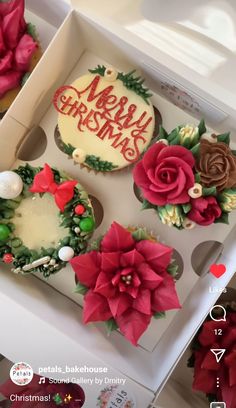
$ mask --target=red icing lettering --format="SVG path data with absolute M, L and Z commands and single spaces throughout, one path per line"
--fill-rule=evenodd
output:
M 113 93 L 114 87 L 112 84 L 108 84 L 105 88 L 101 89 L 101 77 L 97 74 L 84 89 L 77 89 L 72 86 L 64 86 L 57 90 L 54 96 L 53 102 L 56 109 L 59 113 L 76 119 L 77 123 L 77 128 L 79 132 L 85 132 L 85 138 L 90 131 L 102 140 L 111 140 L 111 147 L 119 151 L 127 162 L 132 162 L 137 160 L 144 146 L 147 142 L 146 136 L 147 130 L 153 119 L 146 110 L 138 114 L 138 107 L 134 104 L 130 104 L 127 96 L 123 96 L 119 98 Z M 88 105 L 92 103 L 91 107 Z

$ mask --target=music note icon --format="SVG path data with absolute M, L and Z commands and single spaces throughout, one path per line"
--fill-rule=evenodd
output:
M 40 377 L 39 382 L 39 384 L 45 384 L 46 380 L 46 378 L 44 377 Z

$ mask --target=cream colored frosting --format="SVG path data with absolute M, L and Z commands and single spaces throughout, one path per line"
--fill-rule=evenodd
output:
M 16 210 L 14 218 L 12 220 L 15 226 L 14 234 L 22 240 L 24 245 L 31 249 L 38 250 L 42 247 L 48 248 L 57 246 L 59 240 L 67 236 L 69 231 L 61 226 L 60 228 L 59 210 L 55 203 L 54 199 L 50 194 L 46 194 L 41 197 L 39 195 L 35 195 L 32 197 L 28 197 L 21 201 L 20 205 Z
M 56 105 L 59 110 L 58 125 L 63 143 L 70 144 L 76 148 L 82 149 L 86 155 L 93 155 L 98 156 L 102 160 L 111 162 L 119 168 L 125 167 L 138 159 L 139 156 L 149 144 L 153 134 L 154 126 L 154 111 L 151 102 L 149 105 L 138 95 L 124 86 L 121 80 L 109 81 L 105 78 L 94 74 L 87 74 L 78 79 L 70 85 L 75 89 L 67 87 L 57 98 Z M 112 110 L 105 110 L 96 105 L 100 97 L 98 94 L 108 87 L 113 87 L 109 94 L 109 98 L 105 107 Z M 134 125 L 127 128 L 123 128 L 125 122 L 128 123 L 127 115 L 130 105 L 136 105 L 136 110 L 129 119 L 129 124 L 136 122 L 140 119 L 138 126 Z M 104 125 L 113 127 L 112 135 L 122 134 L 119 136 L 110 138 L 100 130 Z M 128 99 L 119 118 L 120 128 L 118 124 L 114 123 L 114 119 L 118 120 L 119 112 L 121 110 L 120 99 L 126 97 Z M 93 99 L 91 96 L 91 89 L 90 85 L 96 77 L 98 80 L 94 94 L 98 96 Z M 134 142 L 135 138 L 130 133 L 135 130 L 135 135 L 139 132 L 139 136 L 146 139 L 144 141 L 140 138 Z M 96 128 L 93 133 L 86 124 L 86 120 L 89 124 L 90 128 Z M 66 105 L 71 95 L 70 105 L 75 105 L 73 107 Z M 89 96 L 94 100 L 88 101 Z M 82 94 L 77 95 L 76 90 Z M 79 106 L 79 111 L 75 111 Z M 136 142 L 136 148 L 133 146 Z M 117 147 L 113 148 L 112 144 Z M 83 93 L 81 92 L 89 88 Z M 142 116 L 146 111 L 146 115 Z

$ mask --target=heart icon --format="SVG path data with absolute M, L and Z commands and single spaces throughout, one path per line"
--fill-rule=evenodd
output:
M 221 264 L 217 265 L 218 264 L 212 264 L 210 267 L 210 271 L 216 278 L 220 278 L 226 271 L 226 269 L 225 265 Z

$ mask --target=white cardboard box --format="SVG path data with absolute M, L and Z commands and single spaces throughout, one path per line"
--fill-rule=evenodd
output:
M 64 364 L 68 359 L 73 363 L 75 354 L 86 361 L 89 354 L 92 359 L 102 361 L 132 379 L 131 386 L 138 390 L 138 383 L 150 390 L 145 392 L 145 403 L 150 402 L 154 393 L 159 392 L 196 331 L 217 298 L 219 294 L 208 294 L 209 285 L 225 286 L 236 269 L 235 261 L 232 252 L 236 245 L 234 239 L 228 239 L 222 260 L 227 266 L 227 272 L 215 285 L 215 280 L 208 274 L 200 279 L 194 272 L 191 263 L 191 256 L 194 249 L 201 242 L 212 240 L 223 242 L 229 234 L 234 238 L 233 228 L 236 218 L 235 214 L 231 216 L 231 226 L 215 225 L 205 229 L 197 228 L 194 232 L 180 231 L 163 226 L 151 211 L 140 212 L 140 204 L 134 195 L 132 178 L 129 170 L 107 175 L 95 175 L 77 167 L 55 146 L 54 133 L 57 122 L 57 116 L 52 106 L 52 97 L 57 87 L 65 83 L 69 84 L 77 77 L 88 69 L 104 61 L 126 71 L 134 67 L 143 68 L 142 60 L 147 65 L 155 67 L 158 63 L 157 55 L 149 54 L 150 49 L 143 45 L 139 38 L 131 34 L 127 37 L 127 30 L 110 20 L 83 10 L 82 12 L 72 11 L 66 19 L 35 70 L 0 125 L 0 134 L 1 170 L 17 167 L 20 163 L 15 156 L 17 148 L 33 127 L 39 125 L 44 129 L 47 139 L 47 147 L 43 155 L 30 163 L 34 165 L 41 165 L 46 162 L 65 170 L 73 176 L 78 178 L 88 191 L 102 203 L 105 215 L 102 223 L 96 231 L 95 236 L 105 232 L 113 220 L 126 224 L 145 225 L 156 233 L 168 244 L 175 246 L 184 261 L 184 274 L 176 286 L 184 306 L 178 313 L 168 313 L 168 318 L 152 324 L 140 341 L 140 347 L 134 348 L 117 332 L 107 339 L 103 325 L 82 326 L 81 318 L 80 298 L 73 293 L 74 283 L 74 276 L 69 266 L 48 281 L 49 286 L 32 276 L 25 281 L 8 275 L 6 270 L 2 267 L 2 284 L 0 290 L 0 299 L 5 305 L 5 321 L 14 324 L 14 308 L 19 305 L 19 317 L 24 310 L 24 320 L 30 322 L 35 332 L 33 341 L 43 344 L 43 357 L 52 364 L 58 359 Z M 153 102 L 161 112 L 164 126 L 169 130 L 181 123 L 194 121 L 193 118 L 158 95 L 155 83 L 147 71 L 143 74 L 152 85 L 154 93 Z M 13 352 L 8 339 L 12 332 L 10 327 L 1 341 L 4 354 L 14 361 L 22 358 L 22 353 L 29 356 L 29 347 L 23 347 L 25 329 L 23 325 L 18 335 L 21 347 Z M 50 357 L 46 350 L 47 340 L 43 334 L 47 325 L 47 337 L 52 341 L 57 329 L 60 333 L 58 337 L 56 354 Z M 42 361 L 38 353 L 30 356 L 33 366 L 37 370 Z M 70 350 L 72 340 L 74 355 L 59 355 L 59 349 Z M 123 195 L 119 209 L 112 211 L 122 191 Z M 66 296 L 58 295 L 53 288 Z M 53 308 L 60 303 L 60 310 Z M 139 399 L 140 408 L 144 406 Z M 32 138 L 31 142 L 33 150 L 34 142 Z

